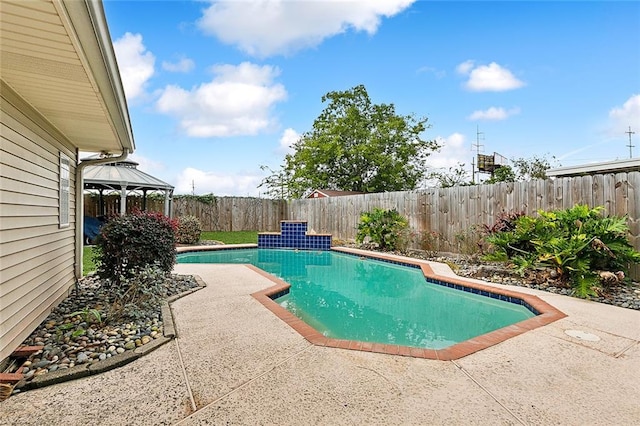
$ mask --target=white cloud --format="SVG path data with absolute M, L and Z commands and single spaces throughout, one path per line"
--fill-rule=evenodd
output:
M 454 133 L 446 137 L 437 136 L 436 140 L 442 147 L 439 152 L 435 152 L 429 156 L 428 161 L 429 172 L 441 172 L 448 173 L 450 168 L 457 169 L 459 164 L 464 164 L 464 168 L 468 175 L 468 180 L 471 181 L 471 167 L 470 162 L 474 156 L 466 145 L 466 140 L 465 136 L 459 133 Z M 440 184 L 436 178 L 426 179 L 422 184 L 425 187 L 438 187 Z
M 283 85 L 274 83 L 274 79 L 279 73 L 278 69 L 267 65 L 261 66 L 245 62 L 237 66 L 231 65 L 217 65 L 211 69 L 216 75 L 211 82 L 202 84 L 189 90 L 173 85 L 167 86 L 162 90 L 156 106 L 160 112 L 177 117 L 180 121 L 180 126 L 189 137 L 221 137 L 239 135 L 254 135 L 275 125 L 275 120 L 270 114 L 272 108 L 276 103 L 286 99 L 287 94 Z
M 436 152 L 430 155 L 428 159 L 428 163 L 431 168 L 438 169 L 444 169 L 455 166 L 459 163 L 464 163 L 468 165 L 474 156 L 467 145 L 465 136 L 459 133 L 454 133 L 446 137 L 438 136 L 436 139 L 442 147 L 439 152 Z
M 511 116 L 516 115 L 520 113 L 520 109 L 517 107 L 506 110 L 501 107 L 491 107 L 484 111 L 480 110 L 475 111 L 467 118 L 470 120 L 488 120 L 497 121 L 504 120 Z
M 212 193 L 218 196 L 258 196 L 261 191 L 257 188 L 264 176 L 256 174 L 226 174 L 200 170 L 193 168 L 187 168 L 182 171 L 178 177 L 174 192 L 177 194 L 191 194 L 195 187 L 195 194 L 205 194 Z
M 504 91 L 516 89 L 524 86 L 526 84 L 515 77 L 511 71 L 494 62 L 487 65 L 475 66 L 473 61 L 467 61 L 458 65 L 456 69 L 458 73 L 465 75 L 469 75 L 469 78 L 465 85 L 468 90 L 475 91 Z
M 164 171 L 166 168 L 164 164 L 141 155 L 137 153 L 133 153 L 127 157 L 130 160 L 138 163 L 137 168 L 142 171 L 151 175 L 155 173 Z
M 194 61 L 188 58 L 181 58 L 178 62 L 172 63 L 171 62 L 163 61 L 162 66 L 163 69 L 170 72 L 179 72 L 186 73 L 192 70 L 195 66 Z
M 205 33 L 215 36 L 224 43 L 235 45 L 248 54 L 263 57 L 278 54 L 288 54 L 305 48 L 317 46 L 326 38 L 352 30 L 375 34 L 383 17 L 390 17 L 399 13 L 411 5 L 416 0 L 350 1 L 261 0 L 263 1 L 215 1 L 206 9 L 197 24 Z
M 418 74 L 424 73 L 428 73 L 432 74 L 438 79 L 440 79 L 446 76 L 446 71 L 438 69 L 434 67 L 426 66 L 419 68 L 417 71 Z
M 616 107 L 610 110 L 609 114 L 611 134 L 614 135 L 623 134 L 621 133 L 628 130 L 629 126 L 632 126 L 632 131 L 636 131 L 636 133 L 640 133 L 640 94 L 635 94 L 630 97 L 622 106 Z
M 290 154 L 294 153 L 293 145 L 300 139 L 301 135 L 292 128 L 287 128 L 284 132 L 279 142 L 279 152 L 285 154 Z
M 467 75 L 472 70 L 474 65 L 474 61 L 472 60 L 468 60 L 456 66 L 456 72 L 463 75 Z
M 119 39 L 113 43 L 115 53 L 117 58 L 118 66 L 122 79 L 124 89 L 127 99 L 131 100 L 143 94 L 148 80 L 153 76 L 154 72 L 155 57 L 151 52 L 147 51 L 142 41 L 143 39 L 141 34 L 134 34 L 127 32 Z

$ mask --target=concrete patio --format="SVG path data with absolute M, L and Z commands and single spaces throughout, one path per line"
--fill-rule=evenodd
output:
M 342 424 L 500 424 L 627 425 L 640 423 L 640 312 L 517 287 L 510 289 L 534 294 L 564 312 L 567 317 L 510 339 L 495 346 L 454 361 L 441 361 L 314 346 L 249 295 L 274 284 L 268 279 L 243 265 L 180 264 L 175 267 L 176 273 L 200 275 L 208 287 L 174 302 L 172 308 L 178 337 L 148 355 L 125 366 L 101 374 L 18 394 L 0 403 L 0 425 L 102 424 L 106 425 L 223 424 L 333 425 Z M 598 336 L 598 341 L 583 340 L 566 334 L 569 329 Z M 441 274 L 452 274 L 445 265 L 431 264 Z

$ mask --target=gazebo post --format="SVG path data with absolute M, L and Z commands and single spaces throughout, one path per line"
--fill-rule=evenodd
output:
M 105 210 L 103 194 L 103 188 L 100 188 L 99 191 L 99 216 L 105 216 Z
M 147 211 L 147 189 L 143 189 L 143 202 L 142 209 L 143 211 Z
M 126 183 L 121 183 L 121 196 L 120 211 L 120 215 L 125 215 L 126 213 L 127 191 L 126 193 L 127 186 Z
M 166 217 L 170 217 L 170 199 L 172 192 L 171 190 L 167 189 L 165 189 L 164 209 L 164 214 Z

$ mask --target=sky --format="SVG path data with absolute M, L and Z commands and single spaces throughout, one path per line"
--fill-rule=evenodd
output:
M 103 0 L 126 97 L 137 150 L 129 157 L 140 164 L 138 168 L 175 186 L 175 194 L 213 194 L 219 196 L 264 196 L 265 188 L 257 187 L 270 170 L 277 170 L 299 135 L 311 130 L 314 122 L 326 105 L 320 99 L 330 91 L 345 91 L 364 84 L 373 104 L 394 104 L 397 114 L 428 118 L 429 127 L 421 138 L 438 141 L 444 146 L 429 157 L 430 171 L 443 171 L 462 163 L 470 176 L 475 154 L 498 154 L 508 159 L 546 157 L 555 166 L 569 166 L 630 158 L 629 127 L 633 158 L 640 158 L 640 1 L 491 1 L 339 0 L 149 1 Z

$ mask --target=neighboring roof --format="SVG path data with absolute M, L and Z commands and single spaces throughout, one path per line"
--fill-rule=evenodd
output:
M 604 162 L 575 166 L 561 167 L 547 170 L 545 174 L 549 177 L 565 177 L 586 175 L 614 173 L 621 173 L 635 171 L 640 171 L 640 158 L 633 158 L 629 159 Z
M 137 169 L 138 163 L 130 160 L 127 160 L 115 163 L 106 163 L 92 166 L 88 166 L 83 170 L 84 184 L 85 189 L 109 189 L 120 190 L 123 185 L 127 187 L 127 190 L 174 190 L 173 186 L 165 182 Z
M 353 191 L 345 191 L 333 190 L 317 189 L 312 192 L 310 196 L 314 193 L 319 193 L 327 197 L 345 196 L 352 195 L 356 195 L 363 194 L 363 192 Z
M 84 151 L 96 152 L 105 151 L 111 152 L 134 151 L 134 141 L 123 88 L 102 5 L 100 1 L 60 0 L 18 1 L 2 0 L 2 24 L 0 28 L 0 75 L 2 80 L 23 98 L 68 138 L 73 145 Z

